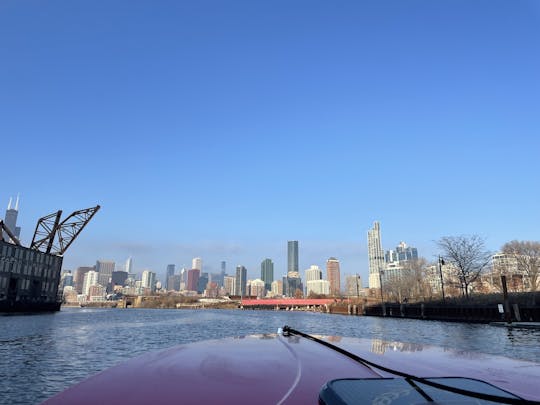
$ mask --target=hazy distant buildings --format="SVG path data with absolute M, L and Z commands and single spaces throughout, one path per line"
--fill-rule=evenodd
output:
M 287 253 L 288 261 L 287 272 L 297 272 L 299 271 L 298 250 L 298 241 L 288 241 L 288 246 Z
M 186 290 L 191 291 L 197 291 L 200 275 L 200 269 L 189 269 L 187 273 L 187 277 Z
M 75 272 L 74 277 L 74 282 L 73 280 L 74 287 L 78 294 L 82 294 L 83 292 L 84 286 L 83 288 L 84 282 L 85 274 L 89 272 L 90 271 L 94 271 L 95 269 L 92 265 L 92 267 L 87 266 L 85 267 L 78 267 Z
M 106 288 L 111 280 L 112 274 L 115 269 L 115 261 L 96 260 L 95 271 L 99 272 L 98 283 L 99 284 Z
M 19 196 L 17 196 L 16 202 L 14 208 L 11 207 L 12 203 L 12 198 L 10 197 L 6 212 L 5 211 L 4 223 L 13 235 L 20 241 L 20 234 L 21 228 L 16 225 L 18 214 Z M 2 231 L 2 236 L 5 241 L 10 241 L 11 239 L 6 232 Z
M 231 296 L 233 295 L 237 295 L 236 292 L 236 278 L 233 276 L 224 276 L 224 289 L 226 293 L 227 294 Z
M 197 257 L 192 259 L 192 269 L 197 269 L 200 271 L 202 271 L 202 259 L 199 257 Z
M 385 264 L 384 259 L 384 253 L 382 249 L 380 227 L 379 222 L 375 221 L 372 229 L 368 231 L 368 249 L 369 271 L 369 288 L 380 288 L 380 273 L 384 268 Z
M 173 264 L 168 264 L 166 270 L 165 286 L 167 290 L 173 290 L 172 286 L 169 285 L 169 279 L 174 275 L 176 268 L 177 267 Z
M 128 274 L 132 274 L 133 272 L 133 266 L 132 259 L 130 256 L 126 261 L 125 266 L 125 270 Z
M 116 286 L 125 286 L 128 277 L 128 273 L 124 271 L 114 271 L 112 274 L 111 279 L 112 289 L 114 290 L 115 285 Z
M 263 280 L 265 285 L 265 289 L 268 291 L 272 290 L 271 289 L 271 285 L 274 280 L 274 264 L 271 259 L 267 258 L 261 262 L 261 280 Z
M 201 272 L 199 278 L 197 285 L 197 293 L 202 294 L 203 294 L 206 288 L 207 288 L 207 284 L 209 283 L 209 276 L 207 272 Z
M 98 277 L 99 277 L 99 273 L 97 271 L 91 270 L 84 274 L 84 279 L 83 283 L 82 294 L 83 294 L 88 297 L 90 294 L 90 288 L 95 285 L 99 284 Z
M 247 269 L 243 266 L 240 265 L 236 267 L 236 276 L 235 281 L 236 285 L 235 289 L 236 295 L 240 295 L 242 297 L 246 296 L 247 278 Z
M 340 264 L 339 260 L 331 256 L 326 263 L 327 279 L 329 283 L 330 294 L 334 296 L 338 296 L 341 294 L 340 275 Z
M 141 287 L 150 289 L 152 292 L 155 291 L 157 279 L 156 278 L 156 273 L 152 271 L 148 270 L 144 270 L 142 273 L 141 283 Z

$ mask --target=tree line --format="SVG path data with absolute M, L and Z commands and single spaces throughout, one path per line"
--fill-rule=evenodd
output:
M 496 265 L 492 262 L 493 253 L 486 249 L 484 239 L 477 235 L 462 235 L 460 236 L 445 236 L 436 241 L 440 254 L 438 261 L 434 264 L 423 258 L 401 262 L 398 276 L 384 277 L 382 287 L 385 300 L 402 302 L 431 300 L 443 296 L 443 291 L 448 296 L 463 296 L 467 300 L 472 292 L 482 292 L 482 286 L 487 283 L 490 290 L 496 289 L 501 290 L 501 275 L 513 278 L 519 278 L 522 290 L 537 292 L 540 268 L 540 242 L 534 241 L 521 241 L 515 240 L 505 243 L 501 248 L 502 255 Z

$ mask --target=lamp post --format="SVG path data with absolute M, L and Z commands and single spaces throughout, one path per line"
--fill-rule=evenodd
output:
M 439 273 L 440 277 L 441 287 L 443 302 L 445 302 L 444 284 L 443 281 L 442 267 L 445 263 L 441 256 L 439 256 L 438 261 Z
M 382 276 L 384 273 L 384 271 L 383 270 L 379 270 L 379 279 L 380 285 L 381 301 L 381 305 L 383 316 L 386 316 L 386 313 L 384 303 L 383 289 Z

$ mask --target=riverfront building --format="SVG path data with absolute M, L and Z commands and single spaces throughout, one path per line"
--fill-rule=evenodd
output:
M 379 222 L 375 221 L 372 229 L 368 231 L 368 249 L 369 271 L 369 288 L 380 288 L 380 278 L 381 272 L 384 268 L 385 264 L 384 259 L 384 253 L 382 248 L 380 227 Z
M 341 294 L 340 275 L 340 265 L 339 260 L 331 256 L 327 261 L 326 265 L 327 275 L 327 279 L 329 283 L 330 287 L 330 294 L 334 296 L 338 296 Z
M 306 282 L 306 287 L 308 298 L 311 293 L 315 294 L 324 295 L 329 295 L 330 293 L 330 285 L 328 281 L 329 280 L 325 280 L 320 279 L 316 280 L 311 280 Z

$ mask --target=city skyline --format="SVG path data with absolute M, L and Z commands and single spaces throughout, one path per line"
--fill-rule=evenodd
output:
M 538 186 L 540 133 L 540 8 L 536 2 L 475 1 L 361 2 L 262 3 L 237 1 L 196 3 L 150 2 L 143 0 L 135 8 L 128 0 L 116 0 L 105 4 L 90 2 L 8 2 L 0 14 L 0 108 L 4 169 L 0 202 L 4 208 L 11 197 L 20 192 L 17 221 L 23 244 L 29 246 L 37 219 L 60 209 L 69 212 L 99 204 L 102 208 L 64 257 L 64 268 L 73 270 L 105 259 L 120 263 L 133 256 L 133 271 L 151 270 L 162 278 L 168 263 L 189 269 L 192 258 L 202 257 L 204 271 L 219 273 L 221 260 L 230 263 L 229 274 L 239 265 L 246 266 L 249 278 L 256 278 L 263 258 L 272 258 L 276 279 L 287 269 L 286 241 L 300 241 L 298 270 L 314 265 L 324 268 L 328 257 L 339 258 L 341 275 L 358 273 L 365 284 L 370 279 L 366 233 L 376 220 L 384 226 L 383 249 L 392 249 L 405 240 L 431 262 L 439 252 L 434 242 L 443 236 L 479 234 L 492 252 L 511 240 L 537 240 L 540 223 Z

